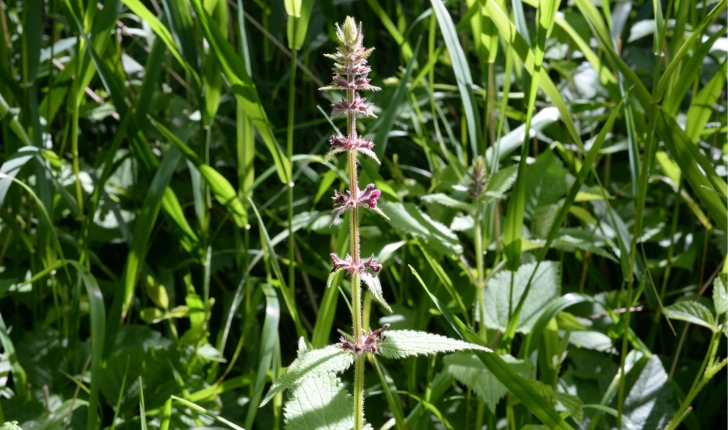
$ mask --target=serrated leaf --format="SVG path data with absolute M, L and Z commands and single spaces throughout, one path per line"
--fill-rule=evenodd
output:
M 381 205 L 382 211 L 388 216 L 393 227 L 402 233 L 412 235 L 423 239 L 430 248 L 441 255 L 462 255 L 463 249 L 457 236 L 449 229 L 444 225 L 431 219 L 429 216 L 421 212 L 417 206 L 411 203 L 387 203 Z
M 525 209 L 527 214 L 532 215 L 536 208 L 557 203 L 560 198 L 567 192 L 567 171 L 553 151 L 546 151 L 537 157 L 535 163 L 527 167 L 526 172 L 526 204 Z
M 485 188 L 485 195 L 495 198 L 501 198 L 508 189 L 512 186 L 516 179 L 517 173 L 517 165 L 513 165 L 503 169 L 499 170 L 490 177 Z
M 699 302 L 691 301 L 681 301 L 664 308 L 664 311 L 667 318 L 680 320 L 688 322 L 708 328 L 715 332 L 716 329 L 715 320 L 710 310 Z
M 364 272 L 360 274 L 362 280 L 365 283 L 375 299 L 391 313 L 394 313 L 389 305 L 388 305 L 383 296 L 382 287 L 379 278 L 367 272 Z
M 638 429 L 653 429 L 664 428 L 672 417 L 674 413 L 669 403 L 672 397 L 672 390 L 668 378 L 661 361 L 657 356 L 653 355 L 648 360 L 633 385 L 624 401 L 624 413 Z M 630 379 L 628 375 L 628 384 Z
M 428 355 L 440 352 L 448 352 L 464 350 L 480 350 L 488 352 L 493 352 L 485 347 L 435 334 L 425 332 L 408 330 L 392 330 L 386 332 L 386 337 L 379 347 L 379 351 L 382 356 L 392 359 L 399 359 L 415 355 Z
M 458 353 L 446 356 L 443 360 L 446 371 L 451 374 L 461 383 L 475 392 L 484 402 L 493 414 L 498 401 L 508 393 L 508 389 L 499 380 L 483 363 L 476 355 L 468 353 Z M 516 372 L 524 378 L 529 378 L 531 375 L 531 367 L 529 363 L 506 354 L 507 355 L 500 355 Z
M 560 392 L 554 392 L 554 397 L 557 403 L 557 405 L 564 409 L 574 420 L 577 424 L 581 424 L 583 420 L 583 403 L 580 398 L 566 393 Z
M 538 317 L 548 303 L 560 295 L 561 277 L 560 262 L 543 261 L 534 277 L 530 291 L 522 309 L 517 331 L 523 333 L 529 333 Z M 488 284 L 484 291 L 483 313 L 484 317 L 484 322 L 488 328 L 494 329 L 505 330 L 509 320 L 509 305 L 511 282 L 511 272 L 502 271 L 495 275 Z M 530 276 L 536 265 L 535 263 L 520 265 L 513 279 L 513 308 L 517 303 L 517 299 L 522 295 Z
M 612 343 L 612 339 L 608 336 L 600 332 L 592 331 L 574 331 L 570 333 L 569 339 L 569 343 L 579 348 L 588 349 L 603 352 L 617 353 Z
M 435 194 L 427 195 L 422 197 L 422 201 L 423 200 L 429 203 L 434 203 L 453 208 L 462 210 L 468 212 L 472 211 L 472 206 L 468 203 L 457 200 L 447 195 L 440 193 Z
M 349 430 L 353 428 L 353 399 L 346 391 L 340 380 L 332 373 L 322 373 L 302 381 L 293 391 L 291 399 L 287 402 L 284 409 L 285 425 L 285 430 Z
M 331 345 L 321 349 L 309 351 L 301 354 L 288 368 L 284 374 L 279 377 L 271 387 L 260 405 L 262 407 L 278 393 L 286 389 L 293 387 L 308 378 L 327 373 L 339 373 L 345 371 L 354 363 L 355 355 L 349 352 L 344 351 L 335 345 Z
M 723 281 L 720 276 L 716 277 L 714 282 L 713 299 L 714 307 L 717 315 L 719 316 L 727 312 L 728 312 L 728 289 Z

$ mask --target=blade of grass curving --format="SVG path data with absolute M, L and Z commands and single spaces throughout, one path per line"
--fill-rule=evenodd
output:
M 404 61 L 409 62 L 413 57 L 412 49 L 402 34 L 397 27 L 392 21 L 390 17 L 380 4 L 378 0 L 367 0 L 367 4 L 370 6 L 374 13 L 381 21 L 384 26 L 398 45 L 401 47 Z
M 255 214 L 259 225 L 260 235 L 265 258 L 269 260 L 275 275 L 280 286 L 280 290 L 295 326 L 298 336 L 303 338 L 308 342 L 308 334 L 301 324 L 300 318 L 296 307 L 295 300 L 290 291 L 285 286 L 286 284 L 279 265 L 278 259 L 270 239 L 269 235 L 256 206 L 250 198 L 248 198 L 249 203 Z
M 138 218 L 135 228 L 129 254 L 125 265 L 124 274 L 123 302 L 121 310 L 121 318 L 125 317 L 129 309 L 138 277 L 144 260 L 148 251 L 149 239 L 161 207 L 161 202 L 175 169 L 182 158 L 182 154 L 178 149 L 173 147 L 166 155 L 153 179 Z M 113 338 L 106 341 L 112 342 Z M 115 316 L 113 310 L 111 315 Z
M 180 53 L 173 36 L 164 24 L 160 21 L 139 0 L 122 0 L 125 5 L 134 13 L 151 27 L 154 32 L 165 44 L 172 55 L 192 78 L 197 88 L 201 88 L 200 77 Z
M 724 92 L 728 70 L 728 62 L 723 62 L 716 72 L 706 85 L 693 97 L 687 114 L 685 132 L 688 138 L 692 141 L 697 141 L 697 140 L 711 116 L 715 114 L 715 104 Z
M 383 157 L 385 153 L 389 134 L 391 130 L 398 112 L 398 108 L 390 108 L 385 110 L 384 114 L 376 124 L 372 125 L 372 129 L 376 130 L 372 141 L 376 142 L 375 151 L 378 157 Z M 401 78 L 399 84 L 392 95 L 389 102 L 391 106 L 400 106 L 404 97 L 408 92 L 408 88 L 413 68 L 421 43 L 421 38 L 415 48 L 414 55 L 407 65 L 405 72 Z
M 190 67 L 198 73 L 200 72 L 200 59 L 197 46 L 193 20 L 187 2 L 181 1 L 177 1 L 163 0 L 162 2 L 167 19 L 171 30 L 170 32 L 176 44 L 179 48 L 180 53 Z
M 726 34 L 728 26 L 725 26 L 703 42 L 699 44 L 699 39 L 692 37 L 685 42 L 696 46 L 693 55 L 688 58 L 683 62 L 672 60 L 663 74 L 655 93 L 655 100 L 663 100 L 662 109 L 672 115 L 677 114 L 681 104 L 688 92 L 700 76 L 700 70 L 703 66 L 704 59 L 710 52 L 717 40 Z M 664 80 L 667 73 L 671 74 L 672 78 L 675 82 Z M 695 31 L 692 36 L 703 33 Z
M 507 363 L 497 354 L 475 350 L 474 352 L 487 368 L 522 402 L 524 406 L 546 425 L 553 429 L 572 429 L 556 411 L 549 401 L 537 392 Z M 427 288 L 414 267 L 408 266 L 432 301 L 454 330 L 463 340 L 480 346 L 487 347 L 482 339 L 475 333 L 470 330 L 439 301 Z
M 218 28 L 213 25 L 209 16 L 203 7 L 200 0 L 190 0 L 207 39 L 211 46 L 211 51 L 216 57 L 219 62 L 223 73 L 237 99 L 253 123 L 269 150 L 276 166 L 279 178 L 285 185 L 291 181 L 291 168 L 289 162 L 277 143 L 270 129 L 270 123 L 260 101 L 256 87 L 247 71 L 244 63 L 220 32 Z
M 523 344 L 520 349 L 519 354 L 520 358 L 527 359 L 536 347 L 536 345 L 548 323 L 562 311 L 573 305 L 587 301 L 591 302 L 595 301 L 592 297 L 580 294 L 569 293 L 551 302 L 543 311 L 529 333 L 526 337 Z
M 530 135 L 530 129 L 535 107 L 536 98 L 545 50 L 546 38 L 553 27 L 555 14 L 560 2 L 555 1 L 541 0 L 539 4 L 537 16 L 537 39 L 533 64 L 533 77 L 530 81 L 530 88 L 528 92 L 528 97 L 524 136 L 524 142 L 521 146 L 521 153 L 518 168 L 517 178 L 509 202 L 504 226 L 503 241 L 504 251 L 507 262 L 507 270 L 516 271 L 520 265 L 521 243 L 525 209 L 526 187 L 525 169 L 530 145 L 526 142 Z M 519 316 L 518 309 L 513 316 L 515 320 Z M 522 8 L 519 0 L 514 0 L 518 5 Z M 528 286 L 523 296 L 528 293 Z
M 195 152 L 184 143 L 168 129 L 150 117 L 149 119 L 153 126 L 178 149 L 185 157 L 189 161 L 198 169 L 200 173 L 205 179 L 207 184 L 218 202 L 225 206 L 232 215 L 236 223 L 240 227 L 244 227 L 247 223 L 247 214 L 232 185 L 216 170 L 200 160 Z
M 185 399 L 172 395 L 168 401 L 170 405 L 169 409 L 171 414 L 171 400 L 174 400 L 192 410 L 210 417 L 217 421 L 225 424 L 231 428 L 235 430 L 243 430 L 245 429 L 220 416 Z M 166 403 L 165 405 L 165 411 L 167 410 Z
M 668 89 L 669 79 L 679 68 L 683 57 L 693 52 L 693 58 L 698 58 L 701 54 L 701 47 L 695 48 L 695 44 L 703 37 L 705 28 L 721 16 L 726 7 L 726 2 L 721 0 L 705 17 L 698 25 L 694 26 L 693 31 L 689 37 L 684 42 L 676 54 L 670 59 L 670 63 L 664 72 L 658 84 L 658 88 L 656 92 L 656 99 L 660 100 L 665 91 Z M 725 27 L 715 34 L 724 35 Z M 711 42 L 709 46 L 713 47 Z M 698 62 L 702 63 L 702 59 Z M 682 96 L 678 98 L 682 99 Z
M 79 262 L 67 260 L 65 263 L 70 265 L 76 268 L 78 275 L 81 279 L 86 290 L 88 300 L 90 309 L 91 345 L 91 388 L 89 398 L 89 407 L 87 421 L 87 429 L 93 429 L 97 428 L 99 401 L 99 392 L 101 381 L 101 374 L 104 348 L 104 343 L 106 324 L 106 316 L 105 307 L 102 294 L 98 284 L 94 276 L 84 267 Z
M 453 69 L 464 108 L 467 123 L 468 135 L 473 156 L 484 153 L 485 148 L 483 143 L 481 126 L 479 121 L 480 117 L 472 90 L 473 83 L 469 65 L 455 29 L 455 26 L 450 15 L 441 0 L 432 0 L 431 3 L 447 48 L 450 54 Z
M 140 375 L 139 380 L 139 394 L 140 398 L 139 402 L 140 416 L 140 422 L 141 430 L 147 430 L 146 413 L 145 403 L 144 398 L 144 390 L 143 379 Z
M 247 191 L 244 194 L 243 190 L 248 190 L 252 185 L 255 179 L 254 161 L 255 153 L 255 134 L 253 125 L 244 108 L 240 101 L 236 99 L 236 144 L 238 183 L 238 188 L 241 198 L 249 197 Z M 245 28 L 245 24 L 243 4 L 242 0 L 237 0 L 238 10 L 238 47 L 240 56 L 246 69 L 247 75 L 251 75 L 250 59 L 247 34 Z
M 465 316 L 466 324 L 470 325 L 469 317 L 469 313 L 462 300 L 461 295 L 457 292 L 453 283 L 447 273 L 436 259 L 430 253 L 419 238 L 413 239 L 433 271 L 446 290 L 457 304 L 461 313 Z
M 253 428 L 253 424 L 260 404 L 268 373 L 273 363 L 273 356 L 275 352 L 277 341 L 280 316 L 280 307 L 278 298 L 274 289 L 268 284 L 261 284 L 266 300 L 265 318 L 260 337 L 258 360 L 258 365 L 253 393 L 249 401 L 244 426 L 247 428 Z M 286 289 L 283 286 L 281 290 Z
M 328 343 L 330 338 L 337 306 L 338 288 L 344 277 L 344 272 L 340 271 L 336 275 L 330 286 L 326 289 L 322 298 L 319 304 L 319 310 L 314 327 L 311 344 L 313 349 L 318 349 L 323 347 Z M 338 255 L 345 255 L 350 246 L 349 239 L 349 235 L 342 232 L 337 234 L 336 243 L 334 249 Z M 343 221 L 343 225 L 349 225 L 350 210 L 344 214 Z
M 522 35 L 518 32 L 513 24 L 507 16 L 494 0 L 486 0 L 486 8 L 492 19 L 499 31 L 500 35 L 511 47 L 516 54 L 522 61 L 525 68 L 529 73 L 533 74 L 535 55 Z M 583 151 L 584 146 L 580 136 L 573 122 L 571 113 L 555 85 L 547 73 L 539 73 L 539 84 L 540 88 L 549 98 L 553 104 L 559 111 L 562 120 L 572 138 L 579 148 Z
M 405 421 L 403 409 L 398 394 L 397 388 L 393 380 L 387 371 L 385 367 L 380 364 L 375 355 L 371 355 L 373 366 L 377 373 L 388 404 L 393 415 L 395 423 L 395 427 L 399 430 L 406 430 Z
M 0 120 L 4 120 L 6 116 L 10 117 L 8 121 L 10 128 L 23 144 L 28 146 L 32 145 L 32 143 L 24 128 L 17 119 L 10 111 L 10 107 L 4 97 L 0 93 Z
M 8 334 L 8 331 L 2 315 L 0 315 L 0 343 L 3 347 L 3 351 L 7 358 L 11 366 L 10 370 L 13 377 L 13 381 L 16 388 L 17 394 L 18 397 L 30 400 L 31 393 L 28 389 L 27 375 L 24 369 L 20 363 L 16 354 L 14 345 Z

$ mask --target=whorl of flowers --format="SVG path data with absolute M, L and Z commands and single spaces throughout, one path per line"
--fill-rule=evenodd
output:
M 332 84 L 319 90 L 337 90 L 346 91 L 346 97 L 339 102 L 332 103 L 332 117 L 345 114 L 349 117 L 351 131 L 347 137 L 337 133 L 330 139 L 331 149 L 328 156 L 347 151 L 356 151 L 373 158 L 379 163 L 377 156 L 372 150 L 373 146 L 371 139 L 364 139 L 356 135 L 356 114 L 377 117 L 371 112 L 372 105 L 365 103 L 367 97 L 361 97 L 356 91 L 379 91 L 379 87 L 371 85 L 367 74 L 372 70 L 367 64 L 367 58 L 375 48 L 366 49 L 362 46 L 363 36 L 361 22 L 357 28 L 355 20 L 348 16 L 342 28 L 337 24 L 336 34 L 339 41 L 339 46 L 336 54 L 324 54 L 335 61 Z

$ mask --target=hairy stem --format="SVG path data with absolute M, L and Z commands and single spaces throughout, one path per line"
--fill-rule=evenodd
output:
M 365 354 L 357 355 L 357 358 L 355 364 L 355 374 L 354 397 L 354 429 L 359 430 L 363 429 L 364 413 L 364 401 L 363 397 L 364 391 L 364 374 Z

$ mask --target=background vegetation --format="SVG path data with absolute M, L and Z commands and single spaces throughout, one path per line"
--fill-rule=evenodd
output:
M 383 265 L 380 277 L 392 314 L 365 296 L 364 325 L 423 330 L 487 344 L 502 360 L 463 353 L 393 361 L 379 358 L 366 374 L 367 420 L 376 428 L 534 428 L 538 425 L 587 428 L 726 428 L 726 197 L 726 1 L 539 2 L 528 0 L 397 1 L 129 0 L 118 1 L 4 0 L 0 2 L 0 158 L 0 422 L 16 420 L 23 429 L 89 428 L 283 428 L 287 393 L 258 409 L 265 387 L 295 358 L 299 338 L 318 349 L 350 331 L 349 282 L 340 274 L 326 290 L 332 250 L 345 255 L 349 238 L 331 218 L 332 187 L 346 187 L 345 159 L 324 159 L 332 129 L 327 119 L 331 95 L 317 90 L 329 82 L 331 62 L 322 55 L 335 50 L 334 25 L 350 14 L 363 22 L 366 45 L 377 48 L 369 60 L 378 119 L 359 121 L 360 132 L 373 137 L 382 166 L 363 160 L 361 184 L 375 183 L 382 192 L 381 207 L 391 220 L 364 214 L 362 256 L 375 254 Z M 291 429 L 299 424 L 289 407 L 286 413 Z

